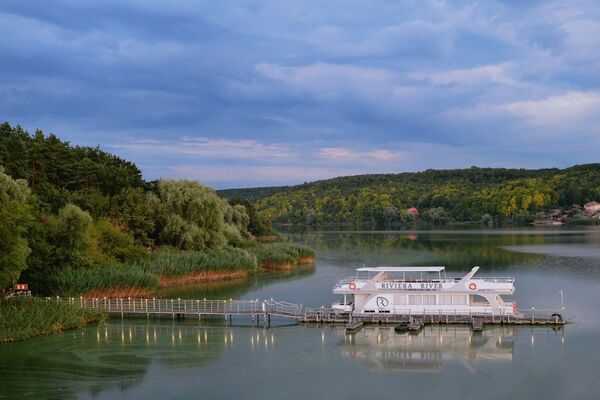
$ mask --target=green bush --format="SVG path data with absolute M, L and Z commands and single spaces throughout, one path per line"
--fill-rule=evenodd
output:
M 106 321 L 107 315 L 103 312 L 97 310 L 83 309 L 56 301 L 39 298 L 19 297 L 20 298 L 4 299 L 0 300 L 0 343 L 21 340 L 31 337 L 50 334 L 69 329 L 81 328 L 90 323 Z
M 92 237 L 96 240 L 96 245 L 101 253 L 106 262 L 124 262 L 133 261 L 144 257 L 147 252 L 145 248 L 135 243 L 134 239 L 132 235 L 122 230 L 106 219 L 102 219 L 93 224 Z

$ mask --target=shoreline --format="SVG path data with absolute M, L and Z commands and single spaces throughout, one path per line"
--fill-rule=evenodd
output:
M 129 288 L 117 288 L 99 289 L 90 291 L 81 296 L 83 298 L 129 298 L 149 297 L 155 294 L 158 290 L 178 287 L 182 288 L 186 286 L 198 283 L 214 282 L 218 281 L 225 282 L 243 279 L 250 277 L 251 273 L 243 269 L 224 272 L 206 271 L 196 273 L 180 275 L 164 276 L 159 276 L 159 287 L 156 289 L 151 289 L 135 287 Z M 315 263 L 315 257 L 309 256 L 298 259 L 293 262 L 285 263 L 265 262 L 257 267 L 258 269 L 268 271 L 291 271 L 301 265 L 309 265 Z
M 28 297 L 0 300 L 0 344 L 7 344 L 42 336 L 47 336 L 65 331 L 77 329 L 105 322 L 108 318 L 108 314 L 99 310 L 82 309 L 76 306 L 63 304 L 55 301 L 42 298 Z
M 239 269 L 241 270 L 227 271 L 229 272 L 204 271 L 199 273 L 195 273 L 183 275 L 165 276 L 161 276 L 160 279 L 159 289 L 168 288 L 176 286 L 183 286 L 196 283 L 223 280 L 227 281 L 246 277 L 249 275 L 247 270 Z

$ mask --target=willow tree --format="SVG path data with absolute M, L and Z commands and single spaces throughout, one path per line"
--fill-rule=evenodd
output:
M 48 228 L 48 235 L 49 241 L 53 247 L 52 258 L 53 266 L 63 268 L 67 267 L 76 268 L 83 268 L 92 266 L 99 261 L 99 252 L 95 249 L 92 238 L 93 220 L 89 213 L 72 204 L 68 204 L 59 211 L 57 216 L 50 221 Z
M 175 247 L 179 249 L 192 250 L 209 250 L 222 248 L 227 242 L 224 234 L 225 222 L 224 216 L 228 206 L 224 200 L 218 197 L 214 190 L 194 181 L 184 180 L 161 180 L 158 184 L 158 194 L 160 202 L 158 212 L 159 238 L 161 242 Z
M 32 210 L 29 204 L 31 197 L 29 188 L 24 180 L 14 180 L 4 172 L 0 166 L 0 289 L 5 288 L 13 282 L 17 280 L 26 266 L 26 261 L 30 251 L 27 241 L 24 237 L 26 230 L 32 220 Z
M 238 204 L 231 206 L 227 202 L 224 215 L 225 225 L 224 234 L 229 244 L 236 246 L 241 246 L 249 240 L 251 239 L 251 235 L 248 229 L 250 218 L 244 205 Z
M 112 198 L 111 217 L 117 220 L 125 225 L 128 232 L 132 233 L 136 243 L 147 246 L 151 244 L 156 222 L 156 215 L 159 205 L 159 201 L 155 194 L 150 192 L 146 192 L 141 188 L 126 188 L 117 195 Z

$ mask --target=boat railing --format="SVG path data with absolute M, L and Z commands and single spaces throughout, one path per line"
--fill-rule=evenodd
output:
M 444 319 L 455 320 L 459 319 L 485 317 L 493 319 L 496 318 L 505 318 L 509 320 L 515 318 L 525 322 L 526 321 L 536 322 L 543 321 L 565 320 L 564 309 L 552 309 L 548 308 L 542 309 L 538 309 L 534 307 L 527 309 L 519 309 L 514 312 L 510 312 L 504 309 L 494 309 L 488 307 L 477 311 L 460 309 L 430 309 L 417 312 L 410 309 L 396 309 L 393 314 L 371 313 L 354 313 L 354 316 L 366 318 L 370 318 L 376 316 L 389 315 L 390 319 L 398 315 L 410 318 L 422 318 L 425 320 L 429 318 L 436 318 L 440 321 Z
M 513 283 L 515 282 L 515 278 L 509 277 L 501 277 L 497 278 L 493 277 L 495 278 L 472 278 L 472 280 L 488 282 L 499 283 Z
M 340 280 L 334 285 L 334 289 L 336 289 L 350 283 L 360 281 L 366 281 L 366 279 L 357 277 L 355 276 L 349 276 L 351 277 L 347 277 Z

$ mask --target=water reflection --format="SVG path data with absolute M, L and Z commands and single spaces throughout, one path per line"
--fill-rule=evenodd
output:
M 511 363 L 518 352 L 516 343 L 520 342 L 522 352 L 531 354 L 550 341 L 555 349 L 564 344 L 563 332 L 543 328 L 491 327 L 478 334 L 473 334 L 467 326 L 428 326 L 418 334 L 396 334 L 391 326 L 367 326 L 355 334 L 346 335 L 342 326 L 308 325 L 267 329 L 184 322 L 149 321 L 139 322 L 110 323 L 102 326 L 8 346 L 0 347 L 0 375 L 4 379 L 0 389 L 0 398 L 30 395 L 34 398 L 60 398 L 77 397 L 85 394 L 109 396 L 115 389 L 123 393 L 145 385 L 153 367 L 161 370 L 161 380 L 187 373 L 194 377 L 207 366 L 226 369 L 239 368 L 241 374 L 253 376 L 252 367 L 258 360 L 276 365 L 291 354 L 310 355 L 308 359 L 314 359 L 318 353 L 324 357 L 319 359 L 335 369 L 357 364 L 372 371 L 389 372 L 408 372 L 412 371 L 441 372 L 455 363 L 474 373 L 483 363 L 504 365 Z M 54 384 L 61 381 L 60 388 Z
M 226 349 L 234 344 L 236 339 L 235 329 L 219 326 L 195 326 L 177 322 L 171 323 L 158 321 L 147 323 L 138 322 L 110 323 L 105 325 L 17 343 L 0 347 L 0 374 L 2 381 L 0 388 L 0 398 L 19 398 L 28 394 L 32 398 L 70 398 L 81 392 L 94 394 L 111 389 L 127 390 L 140 384 L 150 365 L 157 362 L 170 368 L 184 370 L 200 367 L 216 359 Z
M 164 298 L 199 299 L 208 298 L 206 299 L 243 298 L 247 293 L 257 291 L 266 286 L 281 282 L 291 281 L 305 278 L 315 273 L 315 265 L 299 265 L 292 270 L 272 271 L 262 271 L 256 274 L 243 278 L 199 283 L 182 287 L 173 287 L 160 290 L 157 297 Z
M 397 334 L 392 327 L 366 327 L 354 334 L 347 335 L 342 347 L 342 353 L 347 357 L 355 360 L 370 370 L 392 370 L 438 372 L 448 363 L 457 363 L 474 372 L 480 362 L 512 363 L 515 350 L 515 344 L 518 335 L 524 336 L 534 344 L 536 335 L 552 332 L 551 336 L 564 345 L 563 332 L 544 328 L 530 331 L 522 328 L 503 326 L 487 328 L 482 332 L 473 333 L 467 326 L 435 326 L 427 327 L 418 334 Z
M 247 326 L 225 326 L 224 321 L 170 320 L 112 320 L 106 325 L 0 346 L 0 398 L 84 398 L 105 399 L 126 398 L 233 398 L 243 395 L 248 398 L 274 399 L 283 398 L 398 398 L 399 388 L 410 398 L 478 399 L 484 396 L 496 398 L 600 398 L 598 382 L 600 313 L 597 303 L 600 280 L 597 251 L 600 246 L 600 229 L 582 232 L 568 231 L 540 231 L 341 233 L 314 233 L 292 237 L 316 248 L 318 256 L 315 268 L 302 268 L 289 274 L 254 276 L 243 282 L 201 285 L 187 289 L 177 288 L 164 297 L 201 298 L 277 298 L 312 306 L 328 305 L 332 302 L 331 285 L 364 264 L 442 264 L 461 272 L 468 266 L 480 264 L 484 274 L 515 275 L 518 283 L 517 299 L 522 305 L 560 306 L 559 290 L 564 290 L 570 324 L 560 331 L 539 327 L 486 327 L 481 335 L 473 335 L 468 327 L 430 326 L 417 335 L 396 334 L 391 327 L 368 326 L 354 335 L 346 335 L 342 327 L 306 325 L 268 329 L 249 327 L 250 321 L 233 321 Z
M 291 234 L 292 238 L 316 249 L 318 255 L 327 254 L 327 263 L 339 268 L 357 268 L 363 265 L 445 265 L 448 271 L 464 271 L 475 265 L 481 266 L 481 274 L 502 274 L 505 270 L 544 269 L 564 270 L 564 264 L 572 266 L 570 273 L 592 274 L 594 279 L 600 279 L 600 270 L 596 268 L 588 268 L 589 260 L 597 261 L 600 256 L 600 229 L 591 228 L 583 230 L 549 230 L 545 229 L 511 230 L 479 230 L 392 232 L 315 232 L 308 234 Z

